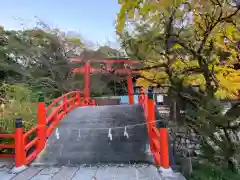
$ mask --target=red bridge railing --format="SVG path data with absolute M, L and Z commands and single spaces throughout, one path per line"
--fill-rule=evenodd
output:
M 58 124 L 64 117 L 67 113 L 71 111 L 75 108 L 79 106 L 90 106 L 95 105 L 95 100 L 84 99 L 81 95 L 81 91 L 72 91 L 52 101 L 50 105 L 46 106 L 42 93 L 39 98 L 38 109 L 37 125 L 31 129 L 27 132 L 23 132 L 22 119 L 16 119 L 16 126 L 14 134 L 0 134 L 0 139 L 11 140 L 11 143 L 7 144 L 0 144 L 0 149 L 13 149 L 15 153 L 0 154 L 0 158 L 15 158 L 15 166 L 18 167 L 25 165 L 27 165 L 33 161 L 36 157 L 45 147 L 47 139 Z
M 72 111 L 75 108 L 79 106 L 89 106 L 96 105 L 95 101 L 83 98 L 80 91 L 72 91 L 52 101 L 50 105 L 46 106 L 42 93 L 39 98 L 38 109 L 37 125 L 27 132 L 23 132 L 22 123 L 22 119 L 16 119 L 16 126 L 14 134 L 0 134 L 0 139 L 7 139 L 11 140 L 9 144 L 0 144 L 0 149 L 14 149 L 14 153 L 6 154 L 0 154 L 0 158 L 8 158 L 10 157 L 15 158 L 15 166 L 18 167 L 31 163 L 41 151 L 45 148 L 47 139 L 51 134 L 58 124 L 64 117 L 67 113 Z M 145 93 L 144 89 L 141 89 L 138 99 L 139 103 L 143 108 L 146 119 L 151 151 L 155 160 L 156 165 L 163 167 L 164 169 L 168 169 L 170 166 L 169 162 L 168 139 L 168 132 L 166 127 L 157 128 L 156 125 L 155 110 L 155 106 L 153 98 L 153 94 L 149 93 Z
M 15 149 L 15 144 L 14 142 L 16 134 L 0 134 L 0 141 L 1 139 L 3 140 L 7 140 L 10 142 L 8 143 L 1 144 L 0 142 L 0 149 L 9 149 L 7 150 L 13 149 L 11 150 Z M 6 154 L 0 154 L 0 158 L 13 158 L 14 156 L 14 154 L 10 153 Z
M 150 149 L 153 155 L 156 165 L 163 167 L 165 169 L 169 169 L 170 167 L 169 159 L 168 138 L 168 131 L 166 127 L 163 127 L 157 128 L 156 125 L 155 108 L 155 104 L 153 98 L 153 93 L 146 93 L 144 89 L 142 88 L 141 87 L 140 92 L 138 99 L 139 104 L 141 105 L 144 110 L 144 112 L 147 123 L 148 134 L 150 143 Z

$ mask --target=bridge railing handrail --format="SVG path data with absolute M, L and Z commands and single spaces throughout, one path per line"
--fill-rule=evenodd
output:
M 72 91 L 70 92 L 69 92 L 55 99 L 53 99 L 51 104 L 46 107 L 46 111 L 49 111 L 52 107 L 60 102 L 62 101 L 60 100 L 62 100 L 68 96 L 70 95 L 79 94 L 79 99 L 82 93 L 79 91 Z
M 12 134 L 8 133 L 10 134 L 0 134 L 0 139 L 4 140 L 8 139 L 9 141 L 10 139 L 14 142 L 6 143 L 8 144 L 4 143 L 5 144 L 1 143 L 0 144 L 0 149 L 14 149 L 15 147 L 15 136 L 16 138 L 15 134 L 11 133 Z M 14 154 L 9 153 L 7 154 L 0 154 L 0 158 L 8 158 L 12 157 L 10 158 L 14 157 Z
M 64 116 L 73 109 L 82 104 L 81 101 L 81 92 L 79 91 L 74 91 L 67 93 L 56 99 L 45 109 L 46 119 L 47 129 L 46 136 L 48 137 L 56 127 L 57 125 Z M 51 108 L 55 107 L 54 108 L 54 109 Z M 50 114 L 49 112 L 50 110 Z
M 16 119 L 16 124 L 15 133 L 9 134 L 0 134 L 0 139 L 12 139 L 13 143 L 8 143 L 0 144 L 0 149 L 14 149 L 15 152 L 12 154 L 0 154 L 0 158 L 15 158 L 15 166 L 18 167 L 30 164 L 36 157 L 45 147 L 47 139 L 51 134 L 51 133 L 56 127 L 66 114 L 75 108 L 79 106 L 84 106 L 95 105 L 94 99 L 87 99 L 83 98 L 81 91 L 72 91 L 65 94 L 60 97 L 55 99 L 47 106 L 45 105 L 43 94 L 40 94 L 38 106 L 38 110 L 37 125 L 33 127 L 28 131 L 24 133 L 22 125 L 22 119 L 20 118 Z
M 13 143 L 7 144 L 0 144 L 0 148 L 10 148 L 15 149 L 15 154 L 11 154 L 5 155 L 7 157 L 15 157 L 15 166 L 19 167 L 23 165 L 27 165 L 33 161 L 36 157 L 45 147 L 47 139 L 58 124 L 62 120 L 64 116 L 74 108 L 81 106 L 95 105 L 95 101 L 88 98 L 81 98 L 81 91 L 72 91 L 54 100 L 50 105 L 46 107 L 43 96 L 44 95 L 40 96 L 38 106 L 38 122 L 36 126 L 31 129 L 27 132 L 23 133 L 22 122 L 21 118 L 16 120 L 16 124 L 15 133 L 11 134 L 0 134 L 0 138 L 9 139 L 13 139 Z M 147 123 L 147 127 L 150 140 L 150 147 L 154 157 L 156 164 L 161 166 L 164 168 L 169 168 L 168 141 L 168 133 L 166 127 L 160 127 L 160 129 L 156 127 L 155 116 L 155 109 L 154 105 L 153 94 L 145 93 L 145 89 L 141 89 L 138 99 L 140 105 L 142 105 L 146 119 L 150 123 Z M 30 138 L 30 137 L 34 135 L 34 138 Z M 0 157 L 5 157 L 1 154 Z
M 155 93 L 148 92 L 147 94 L 144 88 L 140 88 L 138 99 L 139 104 L 142 106 L 147 123 L 148 137 L 149 135 L 150 148 L 154 158 L 156 165 L 160 166 L 167 169 L 171 166 L 169 164 L 168 143 L 168 135 L 167 128 L 165 127 L 157 127 L 156 123 L 155 110 L 155 104 L 153 98 L 153 94 Z

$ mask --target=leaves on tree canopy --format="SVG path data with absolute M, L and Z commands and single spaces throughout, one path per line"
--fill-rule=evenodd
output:
M 202 0 L 184 1 L 180 0 L 168 1 L 156 1 L 148 0 L 144 1 L 140 0 L 138 1 L 122 0 L 120 2 L 121 6 L 116 27 L 122 40 L 122 44 L 129 55 L 143 61 L 145 65 L 142 72 L 142 78 L 139 83 L 146 86 L 166 83 L 170 84 L 174 78 L 181 78 L 185 84 L 200 85 L 202 89 L 215 94 L 220 98 L 235 98 L 240 88 L 240 71 L 233 68 L 233 65 L 239 62 L 239 49 L 237 45 L 240 37 L 239 25 L 240 17 L 239 5 L 235 3 L 229 3 L 229 1 Z

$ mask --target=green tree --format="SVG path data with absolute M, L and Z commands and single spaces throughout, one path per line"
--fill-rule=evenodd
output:
M 167 83 L 170 87 L 168 92 L 170 97 L 181 103 L 185 109 L 185 121 L 186 125 L 197 133 L 201 135 L 203 156 L 211 162 L 226 164 L 232 169 L 236 168 L 235 160 L 239 160 L 240 141 L 236 139 L 240 126 L 239 122 L 236 121 L 239 116 L 238 114 L 229 114 L 223 115 L 221 106 L 218 98 L 236 98 L 240 87 L 239 80 L 240 74 L 239 70 L 235 70 L 232 66 L 239 61 L 239 50 L 237 46 L 237 42 L 240 36 L 239 28 L 240 6 L 232 1 L 210 0 L 202 1 L 198 0 L 188 1 L 155 1 L 149 0 L 143 1 L 120 0 L 121 9 L 118 15 L 117 29 L 122 40 L 122 45 L 125 49 L 128 55 L 140 60 L 143 64 L 140 82 L 139 83 L 147 86 L 152 85 L 159 85 Z M 191 85 L 200 85 L 200 90 L 196 92 Z M 236 105 L 233 109 L 238 109 Z M 128 23 L 128 27 L 124 25 Z
M 239 80 L 239 71 L 233 69 L 231 66 L 239 60 L 239 51 L 236 45 L 239 35 L 238 27 L 239 21 L 239 6 L 235 4 L 225 3 L 225 1 L 191 1 L 191 3 L 183 1 L 130 1 L 126 0 L 121 2 L 121 9 L 118 15 L 117 31 L 122 32 L 126 20 L 135 20 L 137 25 L 133 25 L 135 28 L 134 40 L 132 47 L 136 49 L 131 51 L 137 53 L 142 52 L 147 51 L 148 57 L 140 57 L 151 71 L 147 71 L 143 72 L 145 79 L 150 79 L 154 81 L 167 78 L 166 82 L 172 81 L 168 77 L 183 76 L 184 82 L 201 85 L 202 88 L 207 88 L 208 93 L 216 94 L 221 98 L 236 98 L 240 87 Z M 232 54 L 222 60 L 221 54 L 226 51 Z M 192 22 L 186 23 L 188 18 L 192 18 Z M 159 67 L 164 68 L 164 70 L 160 72 Z M 140 32 L 139 34 L 139 30 L 144 33 L 144 37 Z M 155 68 L 150 68 L 152 66 Z
M 19 42 L 18 39 L 18 35 L 19 35 L 17 31 L 12 31 L 4 30 L 4 28 L 2 27 L 0 27 L 0 82 L 6 79 L 7 78 L 12 77 L 19 78 L 19 76 L 26 76 L 30 75 L 28 73 L 24 71 L 23 65 L 21 63 L 21 59 L 16 57 L 16 56 L 18 53 L 19 55 L 23 48 Z

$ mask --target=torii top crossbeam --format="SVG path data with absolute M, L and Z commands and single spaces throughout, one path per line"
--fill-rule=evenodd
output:
M 137 74 L 140 72 L 132 70 L 128 68 L 111 68 L 109 65 L 119 63 L 117 64 L 134 65 L 139 64 L 139 61 L 127 60 L 110 59 L 106 59 L 104 60 L 94 60 L 89 62 L 92 63 L 90 62 L 96 63 L 94 62 L 104 63 L 106 66 L 106 68 L 94 68 L 90 66 L 90 73 L 101 73 L 108 72 L 118 74 L 124 74 L 129 75 L 133 74 Z M 79 68 L 75 68 L 71 71 L 74 72 L 78 72 L 85 73 L 86 67 L 84 66 Z M 71 58 L 70 61 L 73 62 L 82 62 L 85 60 L 78 58 Z M 86 62 L 85 65 L 90 63 Z
M 128 68 L 111 68 L 110 65 L 113 64 L 119 64 L 130 65 L 134 65 L 139 64 L 139 61 L 130 60 L 110 59 L 101 60 L 85 61 L 84 59 L 78 58 L 71 58 L 70 61 L 73 62 L 85 62 L 84 66 L 79 68 L 75 68 L 71 71 L 76 73 L 77 72 L 84 73 L 84 95 L 86 99 L 89 99 L 90 97 L 90 74 L 93 73 L 106 73 L 123 74 L 127 75 L 128 89 L 129 102 L 130 104 L 134 104 L 134 99 L 133 95 L 134 93 L 133 89 L 132 74 L 139 74 L 139 72 L 137 71 L 132 70 Z M 95 63 L 96 62 L 103 63 L 107 66 L 103 69 L 104 68 L 92 68 L 90 64 L 91 62 Z

